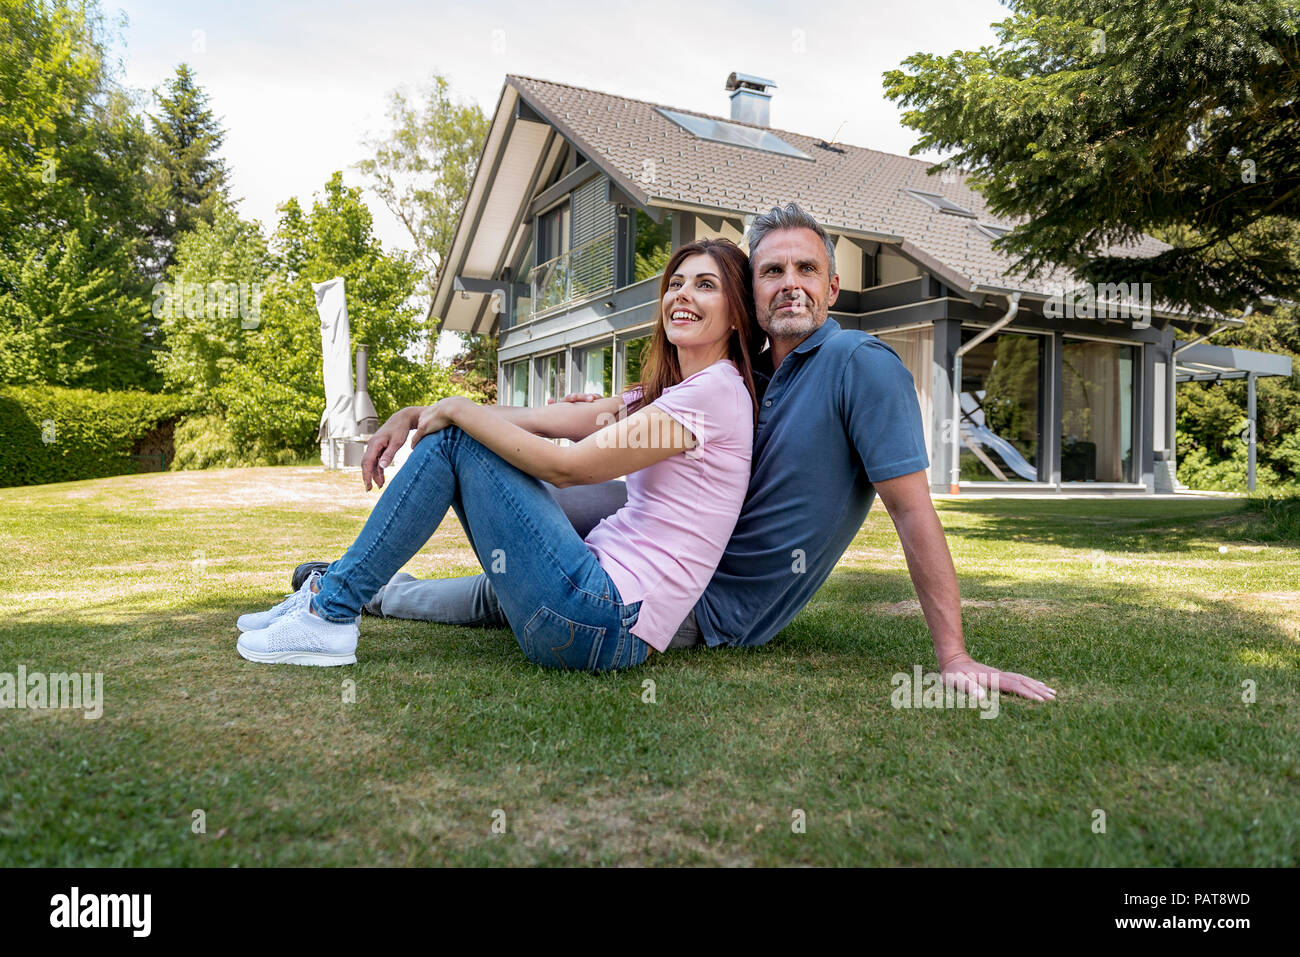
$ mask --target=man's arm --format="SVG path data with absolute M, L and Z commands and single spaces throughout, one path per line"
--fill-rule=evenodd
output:
M 1003 672 L 972 660 L 965 648 L 962 632 L 960 595 L 955 571 L 942 526 L 935 511 L 924 472 L 915 473 L 873 483 L 897 530 L 914 586 L 931 634 L 942 675 L 968 692 L 982 693 L 978 681 L 997 674 L 998 690 L 1011 692 L 1038 701 L 1054 700 L 1055 691 L 1041 682 L 1016 673 Z

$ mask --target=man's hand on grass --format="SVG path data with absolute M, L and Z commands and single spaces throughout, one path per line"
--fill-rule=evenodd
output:
M 373 484 L 381 489 L 384 484 L 384 469 L 391 464 L 397 452 L 405 443 L 410 432 L 416 425 L 424 407 L 415 406 L 405 408 L 393 414 L 368 442 L 361 463 L 363 485 L 368 492 Z
M 1041 682 L 1023 675 L 999 670 L 975 661 L 964 653 L 941 663 L 941 675 L 945 686 L 952 685 L 957 689 L 981 699 L 986 698 L 986 689 L 992 689 L 994 679 L 999 693 L 1008 692 L 1036 701 L 1054 701 L 1056 691 Z

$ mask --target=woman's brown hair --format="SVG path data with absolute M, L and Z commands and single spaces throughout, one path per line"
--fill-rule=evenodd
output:
M 680 383 L 683 377 L 676 349 L 668 340 L 662 317 L 662 305 L 670 280 L 682 262 L 694 255 L 707 253 L 716 263 L 732 329 L 728 342 L 727 357 L 736 363 L 750 396 L 755 423 L 757 422 L 758 407 L 750 352 L 762 346 L 765 335 L 757 323 L 752 293 L 752 278 L 749 258 L 737 245 L 727 239 L 710 238 L 683 245 L 672 254 L 663 272 L 655 315 L 655 325 L 643 364 L 641 381 L 628 389 L 641 388 L 641 402 L 633 404 L 637 409 L 656 400 L 667 387 Z

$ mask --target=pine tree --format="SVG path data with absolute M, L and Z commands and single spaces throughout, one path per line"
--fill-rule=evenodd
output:
M 942 56 L 917 53 L 885 76 L 886 94 L 908 108 L 902 122 L 923 133 L 914 149 L 950 152 L 949 163 L 972 172 L 970 183 L 985 194 L 994 213 L 1023 223 L 998 242 L 1030 276 L 1057 263 L 1072 269 L 1083 282 L 1151 282 L 1155 300 L 1197 311 L 1236 312 L 1265 296 L 1300 298 L 1300 260 L 1294 253 L 1300 231 L 1300 37 L 1300 12 L 1286 0 L 1008 0 L 1013 15 L 995 26 L 999 45 Z M 1138 238 L 1143 232 L 1166 240 L 1175 248 L 1147 260 L 1107 254 L 1106 247 Z
M 198 85 L 190 67 L 182 62 L 166 86 L 166 93 L 158 97 L 161 117 L 149 114 L 156 146 L 156 166 L 157 186 L 164 203 L 152 235 L 157 258 L 156 269 L 159 276 L 174 262 L 177 243 L 182 235 L 194 229 L 199 222 L 212 224 L 218 204 L 230 203 L 227 166 L 217 154 L 226 135 L 208 107 L 208 96 Z

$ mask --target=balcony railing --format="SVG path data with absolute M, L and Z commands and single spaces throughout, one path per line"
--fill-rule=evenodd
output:
M 532 294 L 532 316 L 612 290 L 614 282 L 615 231 L 611 230 L 585 243 L 533 268 L 529 274 Z

